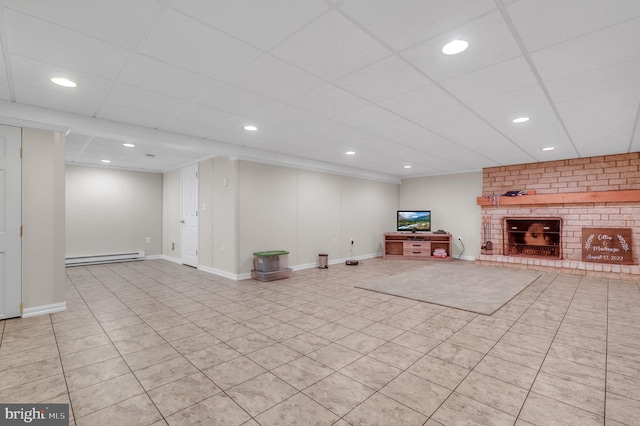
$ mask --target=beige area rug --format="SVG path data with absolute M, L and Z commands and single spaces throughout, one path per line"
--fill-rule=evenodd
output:
M 359 288 L 469 311 L 487 315 L 492 314 L 538 278 L 540 274 L 534 271 L 517 270 L 480 266 L 467 262 L 458 261 L 444 262 L 432 262 L 423 268 L 373 281 L 369 284 L 356 286 Z

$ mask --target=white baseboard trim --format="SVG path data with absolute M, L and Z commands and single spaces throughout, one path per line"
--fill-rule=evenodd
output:
M 152 256 L 147 256 L 146 255 L 145 260 L 156 260 L 161 259 L 159 260 L 164 260 L 179 264 L 183 264 L 182 263 L 181 259 L 176 258 L 164 255 L 150 255 Z
M 196 268 L 199 270 L 226 278 L 234 280 L 239 280 L 239 276 L 228 272 L 205 266 L 200 265 Z
M 52 304 L 33 307 L 28 308 L 24 308 L 22 312 L 22 318 L 26 318 L 40 315 L 56 313 L 57 312 L 61 312 L 66 310 L 66 302 L 67 301 L 63 302 Z

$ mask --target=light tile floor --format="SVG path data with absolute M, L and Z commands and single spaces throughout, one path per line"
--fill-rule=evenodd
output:
M 335 265 L 326 270 L 313 269 L 295 272 L 290 279 L 267 283 L 252 281 L 236 282 L 161 260 L 68 268 L 67 312 L 30 318 L 0 321 L 0 402 L 46 402 L 71 403 L 71 424 L 88 425 L 384 425 L 504 424 L 509 425 L 640 425 L 640 291 L 638 283 L 546 273 L 491 317 L 353 288 L 361 282 L 423 266 L 421 262 L 369 259 L 356 266 Z

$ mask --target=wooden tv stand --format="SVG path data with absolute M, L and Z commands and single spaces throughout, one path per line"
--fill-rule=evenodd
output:
M 384 233 L 384 259 L 428 260 L 452 260 L 452 236 L 448 233 L 441 234 L 428 232 L 424 233 L 396 232 Z M 434 252 L 437 253 L 443 249 L 447 257 L 440 257 L 434 256 Z

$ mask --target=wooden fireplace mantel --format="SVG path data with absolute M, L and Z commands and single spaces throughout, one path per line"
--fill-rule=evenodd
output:
M 592 203 L 615 202 L 640 202 L 640 190 L 621 190 L 619 191 L 581 192 L 571 193 L 563 193 L 541 194 L 514 196 L 499 196 L 497 202 L 498 206 L 511 205 L 534 205 L 557 204 L 571 204 Z M 491 197 L 487 196 L 481 196 L 477 198 L 477 205 L 484 206 L 493 206 L 496 196 Z

